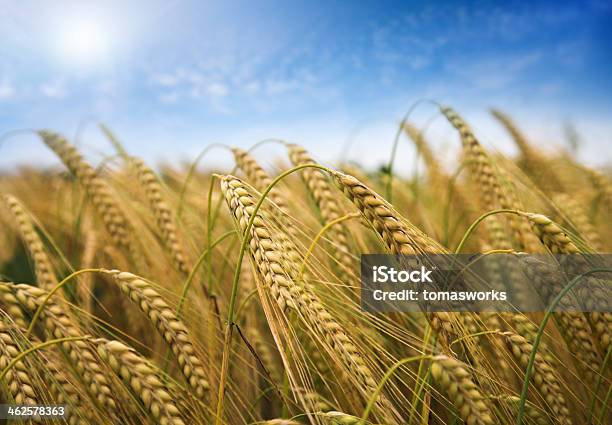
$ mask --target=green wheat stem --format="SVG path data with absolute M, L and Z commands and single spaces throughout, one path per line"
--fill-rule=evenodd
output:
M 322 227 L 315 237 L 312 241 L 304 257 L 299 270 L 298 280 L 301 280 L 302 276 L 304 272 L 307 261 L 312 254 L 316 246 L 327 230 L 328 230 L 335 225 L 347 220 L 354 218 L 357 218 L 361 215 L 358 213 L 350 213 L 330 221 Z
M 231 341 L 233 332 L 235 307 L 238 290 L 241 266 L 248 243 L 250 239 L 249 235 L 258 212 L 270 191 L 283 179 L 287 176 L 297 171 L 307 168 L 314 168 L 333 174 L 334 172 L 328 168 L 317 164 L 303 164 L 292 168 L 282 173 L 274 179 L 262 193 L 251 215 L 244 232 L 234 275 L 229 303 L 227 320 L 224 339 L 224 347 L 221 368 L 215 423 L 217 425 L 221 425 L 222 421 L 224 402 L 224 395 L 227 376 L 229 369 L 229 359 L 231 348 Z
M 596 268 L 581 274 L 572 279 L 555 298 L 547 310 L 536 334 L 533 342 L 533 346 L 525 372 L 525 376 L 519 402 L 518 415 L 517 413 L 516 425 L 522 425 L 525 412 L 526 399 L 529 387 L 529 384 L 538 348 L 544 332 L 544 329 L 554 310 L 564 296 L 583 278 L 594 273 L 603 272 L 612 272 L 612 269 L 606 268 Z
M 64 342 L 83 340 L 90 339 L 90 336 L 76 336 L 72 337 L 67 337 L 50 340 L 43 342 L 31 347 L 15 356 L 10 362 L 2 371 L 0 374 L 0 382 L 2 382 L 7 373 L 19 362 L 26 356 L 36 351 L 52 345 Z
M 468 228 L 464 234 L 460 242 L 455 250 L 455 254 L 459 254 L 463 248 L 466 242 L 469 237 L 473 232 L 478 225 L 485 219 L 490 216 L 504 213 L 520 215 L 520 211 L 511 209 L 496 209 L 498 210 L 493 210 L 483 214 L 474 221 Z
M 83 269 L 75 272 L 66 277 L 53 288 L 48 292 L 46 296 L 40 304 L 33 315 L 29 326 L 26 332 L 25 336 L 27 339 L 33 330 L 36 323 L 41 313 L 51 297 L 60 289 L 73 278 L 81 274 L 90 272 L 97 273 L 103 271 L 103 269 L 98 268 L 96 269 Z
M 422 360 L 433 357 L 430 355 L 419 355 L 415 356 L 406 358 L 400 360 L 390 367 L 385 374 L 368 400 L 368 401 L 364 410 L 361 418 L 362 422 L 366 422 L 377 398 L 382 390 L 386 382 L 390 379 L 397 369 L 406 364 L 418 360 Z
M 603 376 L 607 366 L 608 361 L 612 352 L 612 347 L 610 347 L 607 352 L 602 364 L 597 380 L 596 386 L 592 396 L 589 410 L 589 414 L 588 418 L 587 423 L 590 423 L 594 412 L 596 399 L 601 385 Z

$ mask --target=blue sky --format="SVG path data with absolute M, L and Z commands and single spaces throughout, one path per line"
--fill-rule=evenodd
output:
M 397 122 L 414 101 L 424 97 L 452 105 L 468 119 L 486 146 L 512 153 L 514 148 L 507 135 L 488 114 L 488 107 L 498 107 L 510 113 L 531 138 L 548 149 L 563 144 L 563 124 L 570 119 L 583 138 L 582 159 L 599 166 L 612 161 L 612 7 L 610 2 L 411 2 L 155 1 L 0 1 L 0 133 L 23 128 L 51 128 L 79 141 L 85 152 L 95 157 L 111 151 L 94 124 L 101 120 L 113 129 L 130 151 L 150 161 L 192 158 L 207 144 L 218 142 L 247 147 L 264 138 L 281 138 L 304 145 L 322 160 L 334 161 L 347 140 L 352 140 L 349 157 L 373 166 L 387 159 Z M 30 134 L 8 138 L 0 147 L 0 167 L 24 163 L 56 163 L 45 147 Z M 452 157 L 457 147 L 456 136 L 442 119 L 434 119 L 428 132 L 436 149 Z M 420 126 L 436 115 L 432 106 L 422 105 L 412 117 Z M 283 151 L 270 146 L 264 156 L 270 160 Z M 412 152 L 407 142 L 399 153 L 406 159 Z M 227 154 L 219 152 L 214 160 L 227 161 Z

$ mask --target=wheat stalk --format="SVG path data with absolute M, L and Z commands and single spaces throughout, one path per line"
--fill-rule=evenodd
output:
M 159 331 L 172 350 L 184 376 L 198 398 L 205 397 L 209 389 L 209 385 L 203 365 L 197 355 L 192 338 L 184 324 L 176 315 L 175 310 L 170 307 L 150 284 L 140 277 L 130 273 L 113 270 L 103 270 L 102 273 L 109 275 L 129 298 L 133 302 L 144 312 Z
M 115 411 L 116 403 L 113 396 L 113 392 L 103 370 L 90 346 L 85 341 L 64 341 L 61 346 L 67 354 L 76 370 L 82 377 L 88 388 L 97 401 L 108 410 L 109 414 Z M 47 300 L 45 308 L 41 312 L 45 330 L 56 338 L 75 337 L 83 335 L 72 316 L 67 313 L 63 305 L 51 298 Z M 42 289 L 23 284 L 9 285 L 19 302 L 31 313 L 35 312 L 46 298 L 48 293 Z
M 111 341 L 102 338 L 92 341 L 99 355 L 129 387 L 140 399 L 149 412 L 160 425 L 185 425 L 171 395 L 160 377 L 157 369 L 139 355 L 131 348 L 118 341 Z
M 407 121 L 402 121 L 402 129 L 414 143 L 428 170 L 430 179 L 435 182 L 439 183 L 448 180 L 448 178 L 442 170 L 442 168 L 428 144 L 422 132 Z
M 554 222 L 549 218 L 542 214 L 524 212 L 520 214 L 529 220 L 529 222 L 533 231 L 544 245 L 554 254 L 578 254 L 580 251 L 563 230 Z
M 320 416 L 328 420 L 330 424 L 337 425 L 363 425 L 364 423 L 360 418 L 343 412 L 335 411 L 329 411 L 321 414 Z
M 11 289 L 10 283 L 0 282 L 0 304 L 5 313 L 10 317 L 18 328 L 23 329 L 27 329 L 27 323 L 26 318 L 22 310 L 19 302 Z
M 93 167 L 87 163 L 74 147 L 65 139 L 57 134 L 44 130 L 38 132 L 45 144 L 55 152 L 72 174 L 76 176 L 79 182 L 85 189 L 113 240 L 116 244 L 127 249 L 131 254 L 135 254 L 133 244 L 130 235 L 130 223 L 114 197 L 108 184 L 98 176 Z
M 442 107 L 441 112 L 457 130 L 460 134 L 461 140 L 471 174 L 480 187 L 483 206 L 489 209 L 495 209 L 499 206 L 504 209 L 523 210 L 522 206 L 508 187 L 503 187 L 500 177 L 495 171 L 494 165 L 485 150 L 480 144 L 467 124 L 454 110 L 448 107 Z M 530 238 L 531 234 L 528 223 L 512 215 L 509 219 L 511 226 L 520 244 L 520 248 L 532 252 L 537 249 Z
M 254 188 L 262 192 L 272 183 L 273 179 L 249 153 L 239 148 L 232 148 L 236 163 L 246 176 L 248 180 L 252 183 Z M 274 204 L 269 210 L 272 214 L 272 218 L 277 221 L 280 226 L 286 230 L 291 236 L 294 239 L 299 237 L 299 233 L 294 225 L 289 218 L 289 209 L 284 197 L 280 192 L 277 187 L 273 187 L 270 191 L 267 198 Z
M 303 394 L 303 398 L 308 409 L 313 412 L 329 412 L 334 410 L 334 407 L 320 394 L 314 391 L 306 391 L 302 389 Z
M 560 190 L 562 186 L 555 172 L 551 169 L 545 156 L 535 148 L 531 144 L 515 124 L 509 116 L 498 110 L 492 108 L 491 113 L 506 129 L 510 134 L 521 152 L 525 167 L 532 175 L 539 176 L 538 182 L 548 188 L 555 190 Z
M 535 150 L 508 115 L 497 109 L 492 109 L 491 112 L 494 117 L 502 124 L 511 135 L 516 144 L 519 148 L 530 168 L 534 171 L 542 167 L 545 163 L 540 153 Z
M 253 346 L 259 359 L 269 374 L 271 379 L 276 383 L 281 382 L 281 374 L 277 367 L 273 354 L 268 343 L 264 339 L 256 327 L 251 327 L 249 330 L 249 339 Z
M 601 359 L 598 353 L 591 335 L 591 330 L 587 319 L 580 313 L 575 312 L 578 306 L 571 294 L 568 294 L 559 301 L 558 309 L 563 310 L 553 316 L 555 318 L 572 354 L 579 360 L 579 367 L 585 372 L 590 383 L 594 382 L 596 372 L 600 369 Z M 562 276 L 556 269 L 544 262 L 528 256 L 520 256 L 521 262 L 526 276 L 533 284 L 546 306 L 555 298 L 562 289 Z
M 462 186 L 457 184 L 451 177 L 444 172 L 443 168 L 435 156 L 427 142 L 421 130 L 418 129 L 404 120 L 403 125 L 403 130 L 414 143 L 423 159 L 428 170 L 429 179 L 438 190 L 448 191 L 449 186 L 452 185 L 452 198 L 455 211 L 460 208 L 464 210 L 468 218 L 472 217 L 474 214 L 473 202 Z
M 338 186 L 343 192 L 355 205 L 367 221 L 379 235 L 392 254 L 411 255 L 426 253 L 447 253 L 444 248 L 414 226 L 399 216 L 387 202 L 378 194 L 364 185 L 354 177 L 338 172 L 334 172 L 333 176 Z M 453 314 L 445 312 L 437 312 L 427 316 L 433 328 L 445 338 L 454 333 L 453 328 Z
M 14 218 L 17 223 L 17 227 L 33 260 L 36 277 L 39 286 L 46 289 L 52 289 L 58 282 L 52 264 L 41 240 L 28 213 L 26 211 L 17 198 L 9 194 L 1 194 L 0 196 L 3 202 L 11 212 Z
M 432 358 L 431 372 L 432 376 L 438 384 L 446 393 L 457 409 L 460 417 L 468 425 L 477 425 L 494 424 L 491 412 L 477 386 L 472 379 L 466 365 L 460 361 L 451 357 L 439 355 Z
M 236 163 L 256 189 L 263 192 L 272 182 L 272 178 L 248 152 L 238 148 L 232 148 Z M 273 188 L 268 195 L 270 200 L 287 216 L 289 209 L 283 197 L 277 188 Z
M 17 362 L 5 377 L 5 384 L 15 404 L 20 405 L 36 405 L 38 398 L 34 390 L 35 386 L 30 374 L 32 369 L 30 364 L 24 360 Z M 16 341 L 19 331 L 15 326 L 11 326 L 5 317 L 0 320 L 0 370 L 2 370 L 23 350 Z M 26 340 L 22 335 L 20 339 Z
M 551 420 L 546 412 L 529 402 L 525 403 L 525 417 L 529 419 L 529 423 L 536 425 L 551 425 Z M 518 406 L 520 401 L 520 397 L 509 395 L 500 395 L 493 398 L 502 402 L 512 410 L 516 414 L 518 411 Z
M 99 241 L 92 224 L 92 219 L 90 215 L 87 215 L 83 220 L 82 233 L 84 233 L 83 251 L 81 258 L 81 269 L 87 269 L 92 268 L 97 251 Z M 93 274 L 87 273 L 81 277 L 81 280 L 77 286 L 76 289 L 79 299 L 88 314 L 92 314 L 93 302 Z
M 581 167 L 585 172 L 595 188 L 599 191 L 606 206 L 608 213 L 612 208 L 612 184 L 606 176 L 600 172 L 596 170 L 586 167 Z
M 162 187 L 153 171 L 140 158 L 130 158 L 130 164 L 135 171 L 141 186 L 144 190 L 150 207 L 153 212 L 166 247 L 179 271 L 186 276 L 190 273 L 192 267 L 188 258 L 184 250 L 184 243 L 175 224 L 175 215 L 168 203 L 164 199 Z
M 252 260 L 271 294 L 281 309 L 289 308 L 300 312 L 312 329 L 322 334 L 323 338 L 337 353 L 339 359 L 350 375 L 359 385 L 358 389 L 366 398 L 376 387 L 376 382 L 360 351 L 341 326 L 326 309 L 316 295 L 308 287 L 293 280 L 284 268 L 283 255 L 279 245 L 274 239 L 263 217 L 258 212 L 254 219 L 251 231 L 249 244 Z M 247 231 L 247 225 L 254 211 L 256 202 L 240 180 L 233 176 L 225 176 L 220 182 L 229 208 L 242 232 Z M 393 415 L 393 409 L 382 396 L 379 404 L 382 417 Z
M 50 387 L 50 392 L 52 393 L 54 402 L 60 404 L 67 405 L 66 418 L 69 425 L 86 425 L 93 422 L 93 418 L 90 411 L 85 408 L 85 400 L 81 397 L 80 390 L 74 383 L 70 381 L 64 371 L 64 367 L 57 356 L 46 353 L 46 360 L 52 379 L 49 379 Z
M 538 330 L 538 326 L 524 314 L 520 313 L 513 313 L 511 317 L 513 328 L 516 333 L 526 339 L 529 343 L 533 343 L 536 337 Z M 554 362 L 553 358 L 550 354 L 550 349 L 546 341 L 541 340 L 539 346 L 539 352 L 542 353 L 543 358 L 548 362 L 552 364 Z
M 535 362 L 531 378 L 534 385 L 543 397 L 547 407 L 551 412 L 559 423 L 563 425 L 568 425 L 572 423 L 570 412 L 562 392 L 559 380 L 555 374 L 552 367 L 543 357 L 540 353 L 536 353 Z M 527 368 L 533 347 L 526 339 L 519 335 L 511 332 L 505 332 L 504 335 L 508 346 L 517 362 L 521 368 Z
M 412 255 L 425 252 L 440 253 L 444 251 L 441 246 L 414 226 L 402 219 L 382 197 L 364 185 L 354 177 L 338 172 L 334 172 L 333 177 L 339 187 L 343 192 L 356 206 L 365 218 L 382 238 L 393 254 Z
M 340 208 L 333 192 L 328 178 L 319 170 L 311 168 L 305 168 L 301 170 L 301 175 L 311 194 L 316 203 L 325 224 L 338 220 L 341 217 Z M 333 255 L 344 268 L 346 270 L 350 272 L 354 267 L 354 261 L 350 253 L 350 247 L 348 241 L 348 236 L 344 226 L 339 223 L 328 229 L 329 238 L 333 241 Z M 317 164 L 314 160 L 304 148 L 294 144 L 288 145 L 289 152 L 289 156 L 294 166 L 309 164 Z
M 602 252 L 602 242 L 596 229 L 589 219 L 587 211 L 581 202 L 566 193 L 558 193 L 553 196 L 553 202 L 562 208 L 568 220 L 576 229 L 590 244 L 593 249 L 598 252 Z
M 582 273 L 591 268 L 581 256 L 578 248 L 568 236 L 555 222 L 543 215 L 523 212 L 522 215 L 528 219 L 534 232 L 550 251 L 557 254 L 574 254 L 568 260 L 567 268 L 570 273 Z M 582 285 L 577 285 L 576 290 L 584 306 L 589 313 L 588 318 L 597 335 L 603 353 L 607 353 L 612 343 L 612 313 L 606 312 L 608 299 L 606 290 L 599 287 L 596 278 L 588 276 L 583 279 L 592 283 L 587 289 Z

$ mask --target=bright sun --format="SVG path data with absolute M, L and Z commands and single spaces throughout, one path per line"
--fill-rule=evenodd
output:
M 100 64 L 109 58 L 111 44 L 108 29 L 103 27 L 102 22 L 96 20 L 83 18 L 72 19 L 62 25 L 58 33 L 57 44 L 57 49 L 62 58 L 69 65 L 82 65 L 80 66 Z

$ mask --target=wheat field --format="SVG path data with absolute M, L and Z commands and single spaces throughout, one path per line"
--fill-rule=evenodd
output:
M 407 158 L 396 158 L 394 166 L 375 171 L 347 163 L 320 165 L 312 153 L 297 145 L 275 140 L 286 153 L 272 170 L 259 164 L 258 151 L 224 147 L 235 161 L 234 169 L 216 170 L 207 167 L 208 148 L 190 164 L 154 168 L 126 151 L 110 130 L 101 126 L 114 150 L 100 164 L 90 164 L 66 138 L 52 131 L 39 131 L 40 148 L 53 150 L 64 169 L 23 168 L 0 175 L 0 366 L 2 403 L 22 405 L 57 404 L 68 406 L 64 422 L 71 424 L 492 424 L 610 424 L 612 313 L 554 313 L 540 330 L 545 313 L 414 313 L 366 314 L 360 307 L 360 255 L 368 252 L 426 256 L 438 253 L 604 253 L 612 250 L 612 176 L 578 162 L 559 147 L 544 147 L 528 138 L 502 111 L 491 112 L 516 142 L 520 153 L 515 159 L 488 151 L 457 112 L 445 106 L 438 111 L 455 130 L 461 154 L 449 170 L 416 124 L 401 122 L 398 143 L 413 143 L 426 167 L 422 175 L 405 178 Z M 543 288 L 555 286 L 555 273 L 532 266 L 533 284 Z

